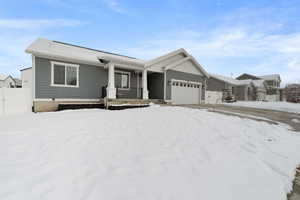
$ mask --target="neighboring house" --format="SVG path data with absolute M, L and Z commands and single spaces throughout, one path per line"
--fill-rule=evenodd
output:
M 0 89 L 1 87 L 10 88 L 18 88 L 22 87 L 22 85 L 20 79 L 15 78 L 11 77 L 13 76 L 0 74 Z
M 216 91 L 223 92 L 223 99 L 228 95 L 233 95 L 237 100 L 254 101 L 252 100 L 261 101 L 280 101 L 280 84 L 281 80 L 279 75 L 256 76 L 248 74 L 243 74 L 236 78 L 236 79 L 220 75 L 214 74 L 210 74 L 210 78 L 208 79 L 207 86 L 207 91 Z
M 188 53 L 184 49 L 180 49 L 154 59 L 147 61 L 117 54 L 97 50 L 60 42 L 39 38 L 30 45 L 25 52 L 32 54 L 32 83 L 33 103 L 35 111 L 45 111 L 56 110 L 59 103 L 70 102 L 98 102 L 104 98 L 117 101 L 117 99 L 143 99 L 141 100 L 155 99 L 176 104 L 198 104 L 204 101 L 205 95 L 206 81 L 209 76 L 199 63 Z
M 220 75 L 214 74 L 210 74 L 210 78 L 208 79 L 207 90 L 210 91 L 218 91 L 223 92 L 223 99 L 228 95 L 234 96 L 237 100 L 251 101 L 255 100 L 258 101 L 262 101 L 266 100 L 267 96 L 267 91 L 268 87 L 266 83 L 266 80 L 259 78 L 246 75 L 239 79 L 236 79 Z
M 238 100 L 246 100 L 246 101 L 255 99 L 254 98 L 254 89 L 252 84 L 251 81 L 244 81 L 236 80 L 236 79 L 220 75 L 214 74 L 210 74 L 210 77 L 207 82 L 207 90 L 210 91 L 216 91 L 223 92 L 223 100 L 227 95 L 231 95 L 233 96 Z
M 292 102 L 296 102 L 300 103 L 300 84 L 290 84 L 286 86 L 284 90 L 284 95 L 287 101 Z
M 244 73 L 235 79 L 242 80 L 263 80 L 266 87 L 266 100 L 275 101 L 279 101 L 280 99 L 280 87 L 281 79 L 279 74 L 266 75 L 262 76 L 257 76 Z

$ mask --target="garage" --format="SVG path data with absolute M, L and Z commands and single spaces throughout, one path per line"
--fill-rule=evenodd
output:
M 175 104 L 200 104 L 201 102 L 201 95 L 202 83 L 198 82 L 187 81 L 181 80 L 172 80 L 171 85 L 171 95 L 172 103 Z

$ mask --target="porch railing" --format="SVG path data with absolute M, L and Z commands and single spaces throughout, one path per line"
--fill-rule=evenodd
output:
M 127 99 L 126 98 L 130 99 L 131 98 L 138 99 L 142 99 L 142 96 L 143 88 L 131 87 L 129 88 L 131 89 L 126 90 L 122 88 L 116 88 L 116 98 L 123 98 Z M 107 95 L 106 90 L 106 86 L 105 86 L 103 87 L 102 88 L 102 98 L 105 98 Z

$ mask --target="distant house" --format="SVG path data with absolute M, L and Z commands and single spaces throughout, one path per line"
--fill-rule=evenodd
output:
M 290 84 L 285 87 L 283 92 L 285 97 L 287 101 L 292 102 L 299 102 L 300 104 L 300 84 Z
M 253 101 L 275 100 L 279 100 L 279 89 L 281 80 L 279 75 L 256 76 L 248 74 L 243 74 L 235 79 L 233 78 L 215 74 L 210 74 L 210 78 L 208 79 L 207 86 L 207 91 L 218 91 L 223 92 L 223 99 L 227 95 L 235 96 L 236 100 Z M 278 99 L 277 97 L 278 94 Z
M 21 80 L 17 78 L 13 78 L 12 76 L 8 75 L 0 74 L 0 88 L 4 87 L 7 88 L 18 88 L 22 87 L 22 85 Z
M 255 82 L 250 80 L 239 80 L 232 78 L 220 75 L 214 74 L 210 74 L 210 78 L 208 79 L 207 86 L 207 90 L 210 91 L 218 91 L 223 92 L 223 100 L 227 95 L 233 96 L 238 100 L 242 100 L 246 101 L 257 100 L 255 91 L 259 89 L 254 88 L 256 87 L 254 86 L 259 84 Z
M 279 101 L 280 99 L 280 87 L 281 79 L 279 74 L 274 74 L 261 76 L 257 76 L 244 73 L 235 79 L 242 80 L 262 80 L 266 86 L 266 95 L 267 99 L 265 100 Z

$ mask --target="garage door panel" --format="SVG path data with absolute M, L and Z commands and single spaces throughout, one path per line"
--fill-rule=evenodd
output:
M 197 84 L 194 83 L 194 84 L 182 82 L 173 82 L 172 84 L 171 95 L 173 104 L 199 104 L 201 101 L 201 83 Z

